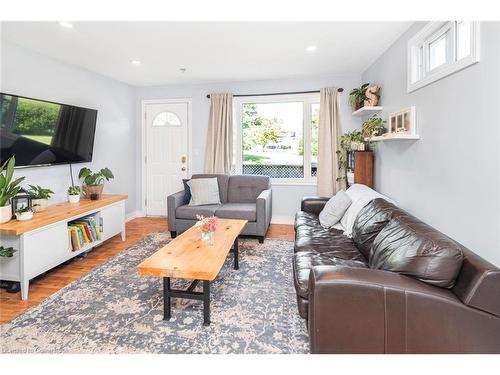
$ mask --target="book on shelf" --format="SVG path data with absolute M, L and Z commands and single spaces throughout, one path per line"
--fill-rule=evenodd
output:
M 83 248 L 87 244 L 97 241 L 101 240 L 101 233 L 98 225 L 93 217 L 84 217 L 86 218 L 81 218 L 68 223 L 68 238 L 69 246 L 71 251 L 77 251 Z

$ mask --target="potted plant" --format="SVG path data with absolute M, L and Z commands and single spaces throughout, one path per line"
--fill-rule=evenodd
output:
M 22 206 L 22 207 L 16 210 L 16 219 L 19 221 L 24 221 L 32 219 L 33 215 L 33 213 L 32 209 L 28 206 Z
M 48 188 L 44 188 L 38 185 L 29 185 L 28 192 L 32 199 L 32 206 L 34 212 L 42 212 L 47 208 L 48 204 L 48 200 L 54 192 Z
M 79 186 L 70 186 L 68 189 L 68 199 L 70 203 L 78 203 L 80 200 L 80 196 L 81 190 Z
M 370 141 L 372 137 L 381 135 L 385 133 L 386 129 L 384 125 L 386 121 L 381 118 L 377 116 L 373 116 L 362 124 L 362 134 L 364 139 Z
M 5 161 L 0 170 L 0 224 L 7 222 L 12 218 L 12 208 L 10 202 L 11 198 L 17 195 L 20 189 L 19 184 L 23 181 L 25 177 L 20 177 L 12 181 L 15 163 L 15 157 L 13 156 Z
M 80 170 L 79 174 L 79 178 L 83 180 L 83 189 L 84 195 L 92 200 L 98 200 L 101 196 L 104 185 L 104 180 L 108 181 L 114 178 L 113 174 L 109 168 L 104 168 L 96 172 L 93 172 L 88 168 L 85 167 Z
M 9 247 L 5 248 L 4 246 L 0 246 L 0 257 L 12 257 L 17 250 L 16 251 L 13 247 Z
M 366 95 L 366 89 L 368 88 L 369 84 L 370 83 L 366 83 L 361 86 L 362 87 L 352 89 L 350 93 L 349 94 L 349 102 L 353 111 L 355 111 L 359 109 L 364 106 L 364 101 L 368 99 Z
M 338 160 L 338 165 L 339 177 L 335 180 L 340 181 L 344 180 L 349 182 L 350 178 L 351 180 L 353 176 L 353 172 L 348 170 L 348 162 L 347 157 L 349 152 L 358 150 L 360 144 L 364 144 L 364 139 L 361 132 L 357 130 L 353 130 L 344 134 L 340 137 L 340 145 L 341 149 L 336 152 Z

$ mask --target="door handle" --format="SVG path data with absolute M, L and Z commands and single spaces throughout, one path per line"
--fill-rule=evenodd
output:
M 181 158 L 181 163 L 186 163 L 187 159 L 187 158 L 184 154 Z
M 186 171 L 186 167 L 182 167 L 181 170 L 182 171 Z

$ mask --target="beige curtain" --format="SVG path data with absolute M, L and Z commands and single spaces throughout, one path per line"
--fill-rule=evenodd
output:
M 340 149 L 339 143 L 340 141 L 340 124 L 338 94 L 337 88 L 330 88 L 324 88 L 320 90 L 320 104 L 318 142 L 318 158 L 317 185 L 318 195 L 328 197 L 333 196 L 336 192 L 344 187 L 344 181 L 336 181 L 339 176 L 338 165 L 338 156 L 336 152 Z
M 215 173 L 228 174 L 231 168 L 233 149 L 232 108 L 232 94 L 226 93 L 212 93 L 210 96 L 210 106 L 209 121 L 205 161 L 205 173 Z

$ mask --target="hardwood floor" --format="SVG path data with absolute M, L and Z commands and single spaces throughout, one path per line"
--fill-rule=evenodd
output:
M 167 231 L 166 222 L 166 218 L 137 218 L 127 223 L 126 228 L 127 234 L 125 242 L 122 242 L 120 235 L 115 236 L 93 251 L 89 251 L 87 258 L 75 258 L 65 264 L 59 266 L 35 279 L 31 280 L 29 291 L 29 297 L 27 301 L 20 300 L 20 293 L 7 293 L 5 289 L 0 289 L 0 324 L 4 323 L 18 316 L 32 306 L 39 303 L 65 286 L 81 277 L 108 259 L 131 245 L 150 233 L 160 231 Z M 274 238 L 294 240 L 294 230 L 292 225 L 284 225 L 272 224 L 266 234 L 266 238 Z

